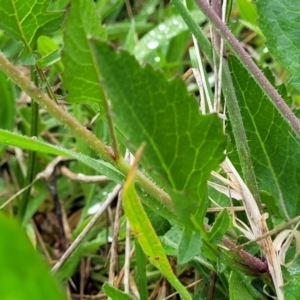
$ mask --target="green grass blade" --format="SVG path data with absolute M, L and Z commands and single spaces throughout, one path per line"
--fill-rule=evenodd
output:
M 106 282 L 103 286 L 102 288 L 106 295 L 110 297 L 113 300 L 134 300 L 134 298 L 133 298 L 127 294 L 126 294 L 120 290 L 111 285 Z
M 183 298 L 187 300 L 192 298 L 184 287 L 179 281 L 173 272 L 163 248 L 162 244 L 157 236 L 153 227 L 136 193 L 133 182 L 140 153 L 137 153 L 135 163 L 130 172 L 124 186 L 122 198 L 123 198 L 123 205 L 126 216 L 129 221 L 133 231 L 137 239 L 143 250 L 148 257 L 149 261 L 163 273 L 170 283 L 180 294 Z
M 146 272 L 146 265 L 147 261 L 144 253 L 140 245 L 136 239 L 135 240 L 135 250 L 137 265 L 137 275 L 138 287 L 140 296 L 140 300 L 147 300 L 148 298 L 148 286 Z
M 109 177 L 113 180 L 117 182 L 122 182 L 124 179 L 124 175 L 111 165 L 104 161 L 95 159 L 79 153 L 69 150 L 65 148 L 49 144 L 30 137 L 23 136 L 16 134 L 0 129 L 0 143 L 14 146 L 33 151 L 41 152 L 55 155 L 59 155 L 74 158 L 82 162 L 87 165 L 96 170 L 101 174 L 105 175 Z
M 136 45 L 134 51 L 135 56 L 138 60 L 142 60 L 153 51 L 159 47 L 166 44 L 168 42 L 173 38 L 183 32 L 188 30 L 188 26 L 186 24 L 180 16 L 174 16 L 163 22 L 159 24 L 159 25 L 155 27 L 142 37 L 140 41 Z M 197 10 L 192 12 L 191 13 L 192 18 L 198 23 L 204 22 L 205 18 L 201 11 Z

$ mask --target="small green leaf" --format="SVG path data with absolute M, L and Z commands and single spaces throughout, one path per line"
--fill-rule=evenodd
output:
M 8 34 L 15 39 L 23 42 L 25 46 L 25 51 L 27 58 L 33 53 L 37 39 L 41 35 L 48 35 L 57 30 L 59 27 L 63 19 L 63 12 L 49 12 L 47 10 L 51 0 L 42 0 L 38 1 L 34 0 L 28 0 L 24 1 L 18 0 L 0 0 L 0 27 Z
M 253 298 L 249 293 L 246 288 L 241 278 L 237 273 L 233 271 L 230 276 L 229 279 L 229 286 L 230 300 L 241 300 L 239 299 L 248 300 L 253 300 Z
M 133 298 L 127 294 L 126 294 L 120 290 L 106 282 L 105 282 L 102 288 L 106 295 L 112 299 L 113 300 L 134 300 L 134 298 Z
M 37 44 L 37 48 L 39 55 L 41 58 L 37 59 L 37 63 L 38 62 L 40 67 L 42 68 L 45 66 L 49 65 L 50 61 L 51 63 L 50 56 L 52 59 L 53 64 L 54 62 L 54 67 L 56 71 L 57 72 L 61 72 L 65 69 L 61 61 L 61 52 L 60 48 L 52 38 L 45 36 L 40 36 L 38 39 Z M 44 62 L 42 61 L 46 60 L 48 61 L 47 65 L 46 63 L 40 64 L 40 61 Z
M 266 38 L 267 46 L 269 50 L 285 69 L 289 71 L 292 76 L 290 82 L 296 89 L 300 90 L 300 30 L 299 23 L 300 19 L 299 0 L 256 0 L 256 6 L 259 18 L 258 21 L 260 27 Z
M 102 89 L 99 83 L 99 78 L 97 69 L 95 65 L 94 59 L 89 47 L 88 37 L 91 36 L 104 39 L 106 38 L 106 33 L 103 27 L 101 27 L 101 21 L 99 16 L 96 12 L 95 5 L 92 1 L 81 0 L 75 1 L 71 1 L 71 8 L 67 18 L 66 30 L 64 38 L 64 50 L 62 58 L 62 61 L 65 67 L 63 75 L 64 87 L 68 92 L 67 101 L 75 103 L 82 103 L 90 101 L 101 104 L 104 98 Z
M 74 275 L 75 272 L 82 257 L 83 249 L 82 245 L 79 245 L 71 255 L 68 259 L 54 276 L 60 282 L 69 278 Z
M 260 190 L 264 190 L 273 197 L 282 217 L 288 219 L 295 217 L 300 214 L 300 150 L 300 139 L 295 135 L 293 130 L 270 101 L 264 94 L 237 59 L 231 56 L 229 56 L 229 63 L 236 92 L 239 103 L 242 116 L 256 175 Z
M 221 240 L 227 230 L 230 223 L 230 218 L 228 213 L 226 209 L 224 209 L 218 215 L 213 225 L 208 233 L 208 237 L 209 237 L 211 243 L 216 244 L 220 243 Z
M 163 247 L 148 217 L 136 193 L 133 182 L 137 166 L 137 162 L 140 156 L 140 152 L 136 154 L 136 160 L 132 168 L 129 173 L 123 189 L 122 200 L 124 211 L 134 233 L 145 254 L 147 255 L 149 260 L 155 267 L 159 269 L 173 286 L 181 295 L 185 299 L 192 299 L 187 291 L 177 278 L 173 272 L 163 248 Z
M 167 254 L 167 255 L 174 256 L 178 255 L 178 252 L 179 242 L 181 238 L 182 234 L 182 230 L 176 225 L 174 225 L 163 237 L 159 237 L 163 245 L 164 249 Z M 193 257 L 193 260 L 196 261 L 200 262 L 202 265 L 207 267 L 208 269 L 215 270 L 214 266 L 209 262 L 202 252 L 200 252 L 198 256 Z
M 257 20 L 258 16 L 256 11 L 255 8 L 254 4 L 252 0 L 238 0 L 236 1 L 239 9 L 239 12 L 242 18 L 246 21 L 250 23 L 255 26 L 257 26 Z
M 104 84 L 112 104 L 112 115 L 118 127 L 126 138 L 128 147 L 133 153 L 145 141 L 146 147 L 141 161 L 147 172 L 162 186 L 166 188 L 169 193 L 175 193 L 173 199 L 176 212 L 181 222 L 189 227 L 194 228 L 191 217 L 198 213 L 199 207 L 206 207 L 208 202 L 206 190 L 211 171 L 216 168 L 224 158 L 224 152 L 226 141 L 218 115 L 200 115 L 196 100 L 189 95 L 183 81 L 178 78 L 172 81 L 167 81 L 163 75 L 158 71 L 153 70 L 151 66 L 141 67 L 133 57 L 124 51 L 118 53 L 114 51 L 105 43 L 92 39 L 93 49 Z M 197 222 L 203 222 L 200 218 Z
M 37 62 L 40 68 L 45 68 L 50 66 L 60 61 L 61 57 L 61 52 L 57 49 L 54 50 L 48 54 L 38 59 L 37 58 Z
M 184 229 L 183 233 L 182 234 L 178 248 L 178 263 L 180 264 L 184 264 L 188 262 L 194 258 L 194 256 L 199 254 L 202 245 L 202 241 L 200 232 L 189 229 Z
M 0 212 L 0 228 L 1 232 L 0 239 L 0 279 L 1 299 L 9 299 L 18 300 L 31 299 L 58 300 L 67 299 L 63 294 L 58 285 L 50 274 L 49 270 L 39 257 L 35 252 L 33 247 L 28 238 L 15 221 L 6 217 Z

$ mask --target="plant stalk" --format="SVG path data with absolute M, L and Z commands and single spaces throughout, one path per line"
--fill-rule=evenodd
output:
M 209 20 L 216 30 L 223 38 L 228 44 L 233 52 L 234 52 L 241 62 L 264 92 L 271 100 L 276 107 L 281 113 L 285 119 L 289 122 L 296 133 L 300 136 L 300 121 L 294 114 L 282 98 L 277 91 L 268 80 L 257 66 L 249 55 L 240 44 L 238 40 L 234 36 L 226 25 L 213 10 L 205 0 L 195 0 L 199 7 Z
M 230 118 L 232 129 L 236 144 L 238 154 L 241 165 L 244 180 L 249 189 L 254 197 L 260 211 L 262 211 L 262 206 L 258 189 L 251 156 L 245 131 L 238 103 L 232 81 L 230 71 L 228 67 L 227 61 L 223 58 L 222 79 L 222 91 L 227 101 L 228 113 Z M 183 4 L 181 0 L 171 0 L 184 20 L 199 44 L 211 62 L 213 62 L 213 55 L 211 45 L 196 22 L 194 21 L 189 12 Z M 218 53 L 215 53 L 217 62 L 220 60 Z
M 37 137 L 38 133 L 39 106 L 34 100 L 35 99 L 31 99 L 31 122 L 30 133 L 33 138 L 33 136 Z M 36 157 L 36 152 L 34 151 L 29 151 L 29 154 L 27 166 L 27 173 L 24 182 L 24 187 L 28 186 L 33 180 L 34 178 L 34 173 Z M 24 217 L 26 212 L 27 206 L 29 201 L 31 188 L 27 188 L 29 189 L 26 189 L 23 195 L 18 207 L 18 218 L 21 223 L 22 223 Z M 38 84 L 38 78 L 36 73 L 34 67 L 31 67 L 31 79 L 36 83 L 34 84 Z
M 45 94 L 17 68 L 6 59 L 4 55 L 0 51 L 0 70 L 17 85 L 28 95 L 33 99 L 50 114 L 71 130 L 74 134 L 85 142 L 98 154 L 105 160 L 114 166 L 124 174 L 128 174 L 130 167 L 121 156 L 118 161 L 117 161 L 113 150 L 100 140 L 91 132 L 83 126 L 74 118 L 60 106 L 55 103 L 49 96 Z M 144 203 L 155 211 L 160 214 L 165 214 L 165 217 L 173 221 L 176 221 L 176 216 L 174 215 L 170 196 L 161 189 L 152 181 L 140 172 L 136 172 L 136 181 L 139 187 L 138 191 L 144 192 L 152 197 L 151 201 L 148 197 L 143 197 Z M 156 209 L 157 206 L 160 209 Z

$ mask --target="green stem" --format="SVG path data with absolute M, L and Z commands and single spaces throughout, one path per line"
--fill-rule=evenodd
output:
M 30 127 L 31 132 L 30 133 L 32 137 L 38 135 L 38 127 L 39 111 L 39 107 L 37 103 L 32 99 L 31 100 L 31 129 Z M 36 157 L 36 152 L 34 151 L 29 151 L 29 155 L 27 165 L 27 172 L 26 177 L 24 181 L 24 186 L 28 185 L 33 181 L 34 177 L 34 173 Z M 23 219 L 25 215 L 28 203 L 30 198 L 30 194 L 31 188 L 27 188 L 29 189 L 26 189 L 19 204 L 18 211 L 18 218 L 22 224 Z M 31 67 L 31 79 L 36 83 L 34 84 L 38 84 L 38 78 L 34 67 Z
M 106 112 L 106 116 L 109 128 L 110 136 L 112 141 L 112 145 L 114 152 L 116 162 L 117 161 L 122 157 L 118 144 L 118 142 L 115 129 L 114 126 L 111 116 L 110 108 L 108 104 L 108 99 L 107 101 L 106 93 L 103 93 L 104 99 L 104 104 Z
M 137 265 L 137 272 L 139 292 L 140 296 L 140 300 L 147 300 L 148 298 L 148 288 L 146 270 L 146 257 L 139 243 L 135 237 L 135 249 Z
M 242 119 L 239 107 L 227 62 L 224 58 L 223 60 L 222 81 L 222 91 L 227 100 L 227 108 L 237 149 L 245 182 L 254 197 L 260 211 L 262 211 L 262 206 L 253 166 L 252 160 Z M 172 0 L 174 5 L 184 20 L 199 44 L 212 63 L 213 59 L 213 56 L 210 42 L 207 39 L 195 21 L 194 21 L 189 12 L 183 4 L 181 0 Z M 218 62 L 220 58 L 216 52 L 216 58 Z
M 233 84 L 232 79 L 228 65 L 227 61 L 223 60 L 222 86 L 223 88 L 222 90 L 226 98 L 227 102 L 227 108 L 228 114 L 230 118 L 232 131 L 234 136 L 237 149 L 242 169 L 244 179 L 247 186 L 251 192 L 257 204 L 260 213 L 262 213 L 263 209 L 257 184 L 254 168 L 248 144 L 247 138 L 243 124 L 242 117 L 240 111 Z
M 109 162 L 114 163 L 114 154 L 111 148 L 107 146 L 69 114 L 61 107 L 58 105 L 38 88 L 35 84 L 25 77 L 23 73 L 7 60 L 1 52 L 0 55 L 0 69 L 5 74 L 28 95 L 38 103 L 39 105 L 47 110 L 47 112 L 57 119 L 62 123 L 71 129 L 72 132 L 78 137 L 82 138 L 94 151 L 98 153 L 101 157 Z
M 32 82 L 22 74 L 23 73 L 7 60 L 1 52 L 0 54 L 0 70 L 17 85 L 28 95 L 33 99 L 50 114 L 71 130 L 74 134 L 85 142 L 85 143 L 105 160 L 114 166 L 124 174 L 127 175 L 130 169 L 130 165 L 127 164 L 121 156 L 117 162 L 115 159 L 114 151 L 104 143 L 98 139 L 95 135 L 83 126 L 74 118 L 45 94 Z M 176 217 L 173 212 L 171 200 L 168 194 L 161 189 L 141 172 L 137 172 L 136 179 L 140 194 L 144 193 L 152 197 L 141 197 L 146 205 L 158 213 L 173 221 L 176 221 Z

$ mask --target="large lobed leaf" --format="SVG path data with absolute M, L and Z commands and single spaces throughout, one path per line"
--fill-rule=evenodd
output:
M 229 63 L 232 73 L 232 77 L 240 107 L 251 153 L 253 160 L 255 172 L 259 184 L 259 188 L 268 192 L 273 197 L 278 208 L 281 216 L 288 219 L 299 215 L 300 211 L 300 154 L 299 150 L 300 146 L 300 139 L 294 135 L 294 131 L 268 99 L 240 63 L 233 57 L 229 57 Z
M 210 175 L 211 170 L 215 169 L 224 157 L 225 139 L 220 121 L 216 115 L 200 115 L 196 100 L 189 95 L 183 82 L 178 78 L 169 82 L 165 78 L 162 73 L 154 70 L 149 65 L 142 68 L 132 56 L 125 52 L 115 52 L 107 44 L 96 40 L 91 41 L 105 88 L 112 103 L 112 113 L 118 127 L 124 135 L 127 141 L 128 148 L 133 152 L 145 141 L 146 147 L 141 162 L 148 172 L 161 186 L 166 187 L 172 196 L 177 214 L 184 224 L 191 225 L 190 219 L 195 213 L 199 207 L 207 205 L 206 188 L 206 183 Z
M 64 39 L 64 50 L 62 60 L 64 64 L 65 68 L 63 75 L 64 86 L 68 91 L 67 101 L 75 103 L 81 103 L 91 101 L 101 103 L 103 100 L 103 92 L 99 83 L 99 78 L 92 54 L 89 47 L 88 37 L 91 36 L 106 39 L 106 33 L 104 29 L 101 25 L 100 16 L 96 13 L 95 4 L 91 1 L 79 0 L 71 2 L 71 9 L 67 17 L 66 28 Z
M 258 21 L 260 27 L 266 38 L 267 45 L 269 50 L 282 65 L 285 68 L 289 71 L 292 76 L 290 83 L 300 91 L 300 19 L 299 0 L 257 0 L 256 5 L 259 18 Z
M 37 39 L 41 35 L 47 35 L 58 29 L 63 19 L 63 12 L 48 12 L 47 9 L 50 3 L 50 0 L 42 0 L 38 1 L 34 0 L 0 0 L 0 27 L 16 40 L 21 40 L 24 44 L 26 53 L 32 53 Z

